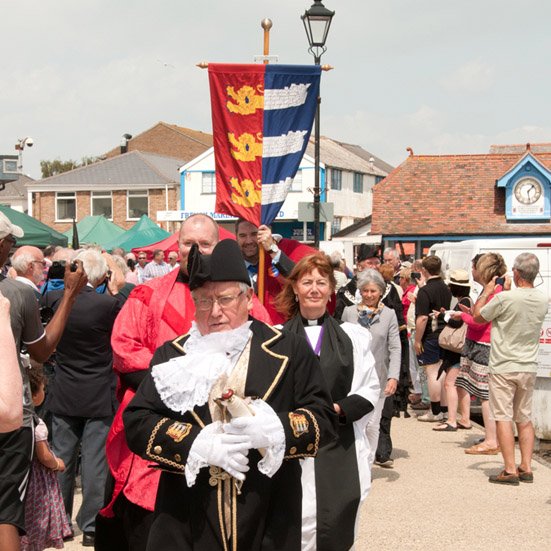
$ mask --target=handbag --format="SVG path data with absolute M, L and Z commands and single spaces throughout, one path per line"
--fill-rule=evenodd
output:
M 456 328 L 446 325 L 441 332 L 438 339 L 439 346 L 444 349 L 457 353 L 461 353 L 465 342 L 467 329 L 467 324 L 463 322 L 460 327 Z

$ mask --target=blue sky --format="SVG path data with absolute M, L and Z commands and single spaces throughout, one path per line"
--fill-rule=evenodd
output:
M 118 144 L 123 133 L 137 134 L 161 121 L 210 132 L 211 126 L 207 72 L 194 67 L 198 61 L 252 62 L 254 55 L 262 53 L 262 18 L 272 18 L 271 53 L 279 56 L 279 63 L 311 63 L 300 15 L 311 5 L 310 0 L 203 0 L 199 2 L 127 0 L 26 0 L 22 2 L 2 2 L 4 23 L 0 39 L 3 69 L 0 90 L 0 152 L 13 154 L 16 140 L 31 135 L 36 145 L 24 151 L 24 172 L 38 179 L 40 159 L 76 159 L 89 155 L 99 155 Z M 336 69 L 322 75 L 322 134 L 358 144 L 395 166 L 405 159 L 407 146 L 417 154 L 484 153 L 495 143 L 551 142 L 551 111 L 549 101 L 551 42 L 551 4 L 543 0 L 487 0 L 451 2 L 439 0 L 326 0 L 325 6 L 336 11 L 322 63 L 332 64 Z

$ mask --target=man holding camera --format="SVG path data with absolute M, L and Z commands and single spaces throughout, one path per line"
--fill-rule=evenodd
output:
M 492 322 L 489 367 L 490 413 L 497 426 L 497 437 L 504 460 L 504 469 L 498 474 L 489 476 L 489 482 L 518 486 L 520 482 L 533 483 L 531 464 L 535 437 L 532 422 L 532 398 L 537 373 L 539 342 L 541 327 L 548 310 L 548 298 L 534 287 L 534 281 L 539 272 L 539 260 L 533 253 L 523 253 L 516 257 L 513 267 L 513 281 L 516 288 L 511 291 L 511 279 L 507 276 L 504 283 L 504 292 L 497 294 L 487 303 L 488 297 L 492 295 L 498 282 L 496 278 L 487 283 L 473 310 L 474 321 L 478 323 Z M 515 443 L 512 422 L 516 422 L 521 459 L 518 469 L 515 460 Z
M 24 533 L 24 504 L 28 474 L 31 463 L 33 444 L 32 416 L 33 412 L 32 399 L 27 374 L 20 362 L 23 385 L 23 426 L 15 431 L 0 435 L 0 503 L 0 549 L 4 551 L 19 550 L 20 534 Z M 10 319 L 18 353 L 22 344 L 25 344 L 28 352 L 32 358 L 39 362 L 45 361 L 52 353 L 61 337 L 76 297 L 86 282 L 86 277 L 81 267 L 74 273 L 69 273 L 68 265 L 65 274 L 65 292 L 55 315 L 44 329 L 41 322 L 38 303 L 31 287 L 8 277 L 0 281 L 0 291 L 10 302 Z M 0 268 L 5 264 L 12 248 L 24 234 L 21 228 L 13 224 L 4 214 L 0 212 Z
M 84 546 L 93 546 L 95 534 L 95 517 L 103 503 L 107 469 L 105 453 L 105 442 L 114 414 L 114 394 L 116 379 L 112 369 L 112 351 L 110 342 L 113 325 L 123 302 L 107 293 L 98 293 L 95 289 L 105 283 L 108 276 L 108 266 L 104 257 L 96 250 L 90 249 L 80 253 L 76 258 L 76 263 L 81 263 L 89 282 L 77 296 L 66 327 L 55 353 L 56 375 L 49 390 L 46 406 L 52 414 L 52 440 L 54 454 L 64 461 L 66 468 L 59 476 L 66 511 L 71 524 L 78 451 L 82 444 L 82 506 L 76 520 L 84 535 L 83 542 Z M 52 291 L 44 297 L 43 303 L 57 311 L 63 296 L 62 291 Z

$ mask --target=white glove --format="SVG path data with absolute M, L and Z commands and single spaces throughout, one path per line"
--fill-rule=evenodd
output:
M 281 441 L 285 442 L 285 438 L 283 426 L 279 418 L 272 408 L 265 402 L 261 400 L 255 400 L 251 406 L 255 414 L 254 416 L 233 418 L 228 424 L 224 425 L 224 430 L 227 435 L 239 435 L 248 437 L 252 448 L 258 449 L 263 448 L 269 448 L 273 446 L 278 445 Z
M 233 477 L 239 480 L 245 480 L 244 473 L 249 470 L 247 453 L 251 446 L 250 438 L 246 435 L 237 435 L 214 432 L 220 429 L 213 424 L 206 427 L 202 430 L 196 438 L 189 452 L 188 465 L 193 464 L 195 471 L 204 466 L 210 465 L 220 467 Z M 190 481 L 188 476 L 188 485 Z

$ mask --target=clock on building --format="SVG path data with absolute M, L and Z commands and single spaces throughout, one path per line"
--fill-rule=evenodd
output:
M 518 202 L 524 205 L 532 205 L 538 201 L 542 195 L 542 187 L 539 181 L 533 178 L 528 177 L 519 180 L 515 185 L 513 192 L 515 197 Z
M 527 219 L 535 219 L 544 217 L 545 213 L 545 192 L 542 184 L 539 180 L 532 176 L 520 178 L 512 187 L 511 194 L 511 210 L 512 218 Z
M 549 221 L 551 217 L 551 170 L 528 151 L 518 163 L 512 167 L 496 181 L 497 188 L 505 188 L 505 213 L 507 221 L 525 221 L 532 222 Z

